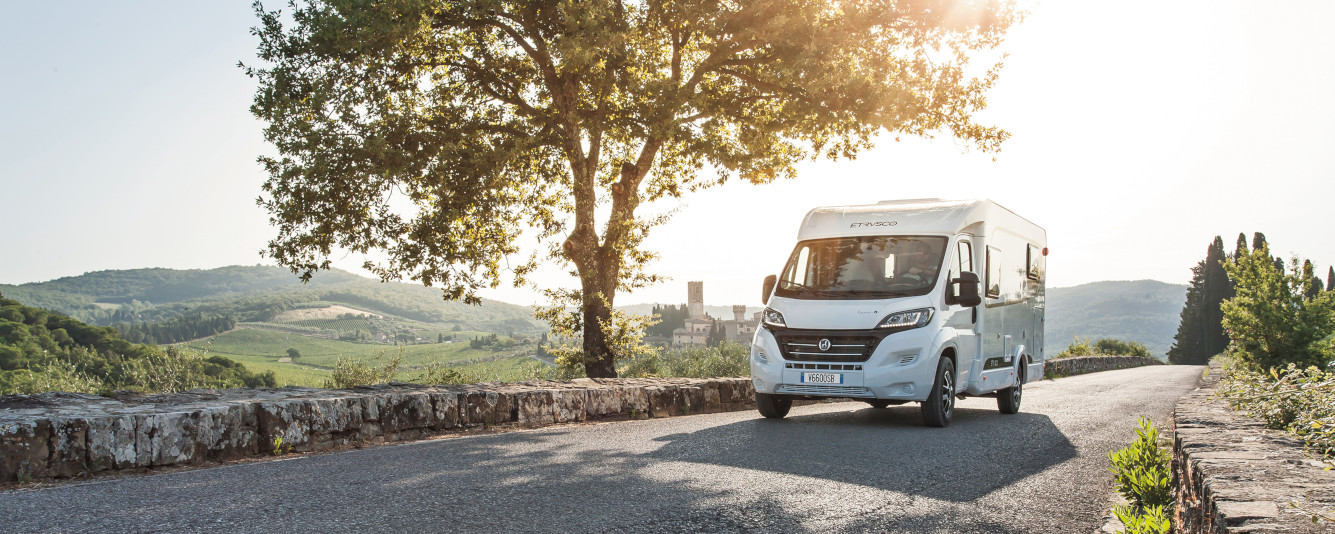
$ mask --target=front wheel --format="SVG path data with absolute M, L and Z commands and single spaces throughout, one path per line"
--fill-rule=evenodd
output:
M 1019 412 L 1022 395 L 1022 388 L 1024 381 L 1023 371 L 1017 374 L 1017 381 L 1014 386 L 999 391 L 997 398 L 999 412 L 1005 414 L 1014 414 Z
M 785 417 L 790 411 L 793 399 L 777 395 L 760 393 L 756 393 L 755 398 L 758 410 L 760 414 L 767 418 L 772 418 L 776 419 Z
M 952 361 L 948 358 L 942 357 L 939 362 L 935 380 L 927 400 L 922 402 L 921 407 L 923 420 L 925 425 L 935 427 L 945 427 L 949 425 L 953 416 L 953 409 L 955 401 L 954 380 L 954 369 Z

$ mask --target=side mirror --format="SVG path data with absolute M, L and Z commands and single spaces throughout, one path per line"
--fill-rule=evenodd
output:
M 762 304 L 767 304 L 770 297 L 777 282 L 777 275 L 768 275 L 764 280 L 763 285 Z
M 961 272 L 959 277 L 950 280 L 950 290 L 946 298 L 947 304 L 956 304 L 966 307 L 974 307 L 982 304 L 982 299 L 979 293 L 981 284 L 979 277 L 974 272 Z

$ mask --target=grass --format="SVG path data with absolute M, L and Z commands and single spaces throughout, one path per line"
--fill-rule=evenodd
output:
M 523 354 L 527 350 L 495 352 L 485 349 L 471 349 L 466 339 L 485 334 L 478 332 L 455 332 L 465 336 L 464 341 L 400 346 L 350 342 L 305 336 L 293 333 L 247 328 L 242 328 L 227 332 L 209 340 L 190 342 L 189 346 L 238 361 L 254 372 L 274 371 L 278 385 L 293 385 L 317 387 L 330 376 L 338 357 L 348 357 L 369 362 L 379 354 L 397 355 L 401 347 L 403 352 L 402 369 L 395 378 L 404 381 L 421 374 L 421 369 L 433 362 L 442 362 L 463 371 L 476 373 L 488 380 L 522 380 L 521 364 L 530 359 Z M 296 348 L 302 356 L 293 363 L 280 363 L 278 359 L 287 357 L 287 348 Z

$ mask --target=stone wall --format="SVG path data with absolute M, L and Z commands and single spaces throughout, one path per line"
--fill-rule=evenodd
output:
M 753 387 L 748 378 L 712 379 L 582 379 L 569 382 L 534 381 L 514 384 L 487 384 L 451 387 L 443 386 L 386 385 L 339 390 L 305 388 L 201 390 L 178 394 L 102 396 L 64 393 L 0 396 L 0 481 L 69 477 L 103 471 L 229 460 L 272 453 L 277 441 L 298 452 L 324 450 L 343 445 L 416 439 L 437 432 L 474 427 L 507 426 L 536 426 L 592 420 L 638 419 L 754 408 Z
M 1164 363 L 1158 359 L 1132 356 L 1083 356 L 1047 360 L 1045 367 L 1045 376 L 1051 378 L 1067 376 L 1150 365 L 1160 365 Z
M 1298 502 L 1314 512 L 1335 510 L 1335 471 L 1324 471 L 1323 464 L 1304 451 L 1302 443 L 1284 432 L 1267 430 L 1260 422 L 1232 411 L 1223 400 L 1214 397 L 1222 370 L 1218 363 L 1211 362 L 1200 389 L 1180 398 L 1175 410 L 1175 433 L 1172 466 L 1176 504 L 1174 523 L 1180 533 L 1335 532 L 1330 523 L 1312 524 L 1310 517 L 1290 507 L 1290 503 Z

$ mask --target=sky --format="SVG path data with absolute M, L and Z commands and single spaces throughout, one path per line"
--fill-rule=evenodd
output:
M 617 304 L 685 301 L 687 281 L 703 280 L 706 304 L 758 304 L 763 276 L 777 273 L 791 250 L 803 215 L 815 206 L 859 204 L 894 198 L 990 198 L 1047 229 L 1049 287 L 1064 287 L 1104 280 L 1154 280 L 1184 284 L 1216 234 L 1231 252 L 1237 233 L 1265 232 L 1273 254 L 1311 259 L 1323 277 L 1335 260 L 1335 236 L 1331 235 L 1335 188 L 1335 41 L 1335 1 L 1186 2 L 1173 0 L 1104 2 L 1044 0 L 1025 4 L 1031 14 L 1008 33 L 1002 74 L 979 121 L 1000 126 L 1013 134 L 997 154 L 979 153 L 948 137 L 885 139 L 853 161 L 803 163 L 796 179 L 762 186 L 732 182 L 657 208 L 677 211 L 645 244 L 661 256 L 651 269 L 672 281 L 618 296 Z M 28 283 L 102 270 L 153 267 L 196 269 L 272 263 L 258 253 L 275 234 L 265 211 L 254 204 L 266 176 L 255 157 L 271 152 L 248 108 L 256 86 L 236 65 L 253 61 L 257 39 L 248 32 L 257 21 L 247 2 L 7 2 L 0 23 L 0 276 L 0 283 Z M 488 298 L 526 305 L 542 302 L 533 289 L 503 287 L 482 292 Z M 548 268 L 535 279 L 543 285 L 572 285 L 570 277 Z M 362 274 L 359 254 L 333 257 L 336 266 Z

